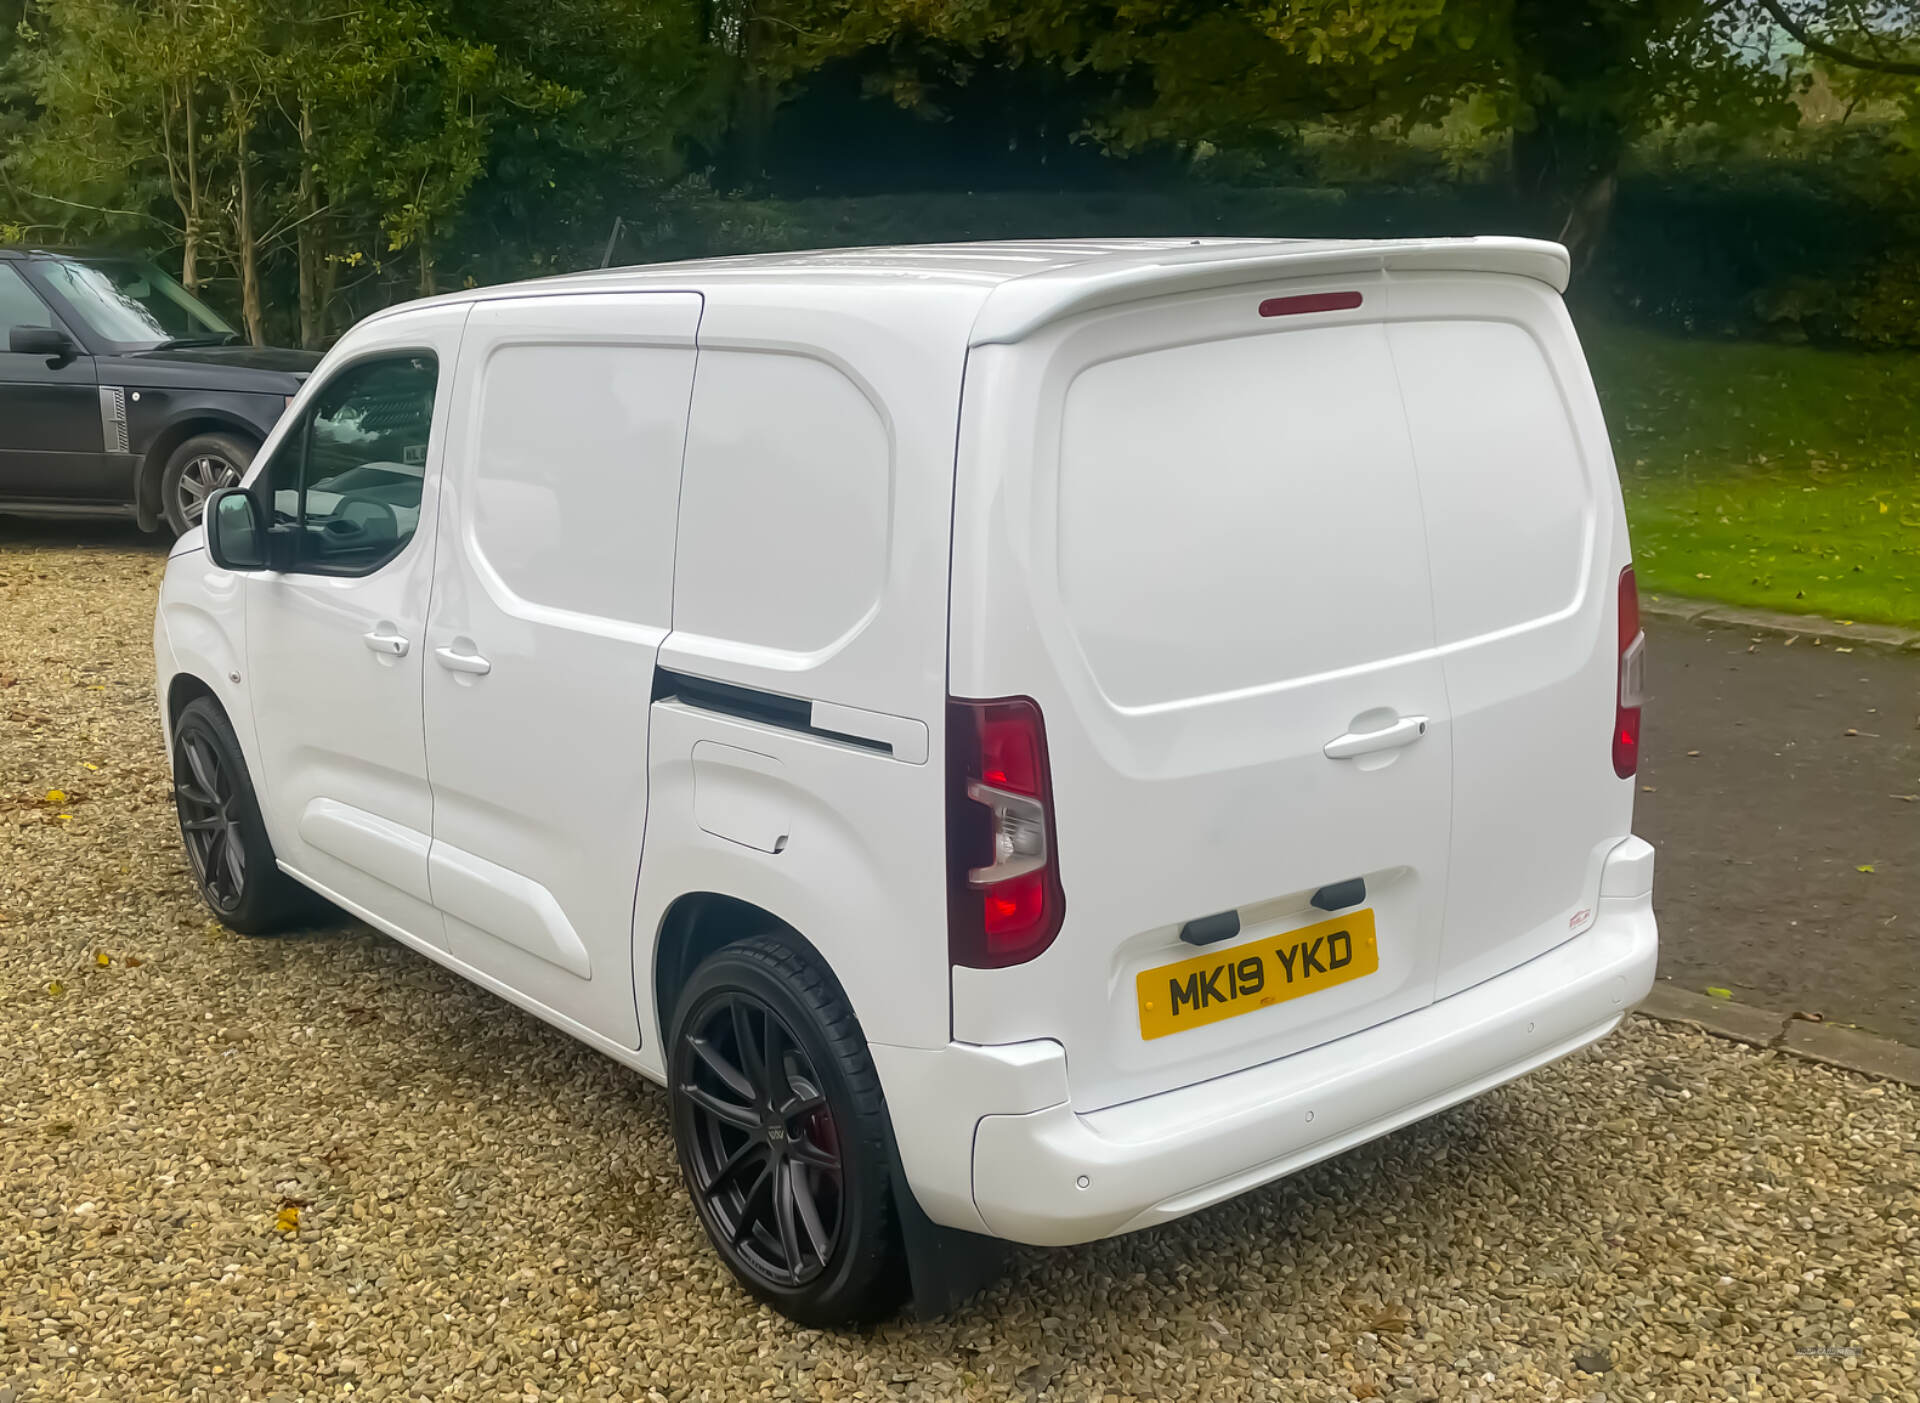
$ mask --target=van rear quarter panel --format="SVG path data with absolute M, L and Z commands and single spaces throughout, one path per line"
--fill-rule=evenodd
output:
M 685 458 L 675 572 L 673 626 L 658 655 L 660 668 L 852 710 L 880 733 L 917 738 L 891 755 L 665 702 L 653 706 L 650 813 L 636 909 L 636 981 L 644 1049 L 662 1046 L 654 989 L 654 943 L 670 904 L 686 891 L 715 891 L 759 904 L 801 933 L 830 964 L 871 1042 L 928 1048 L 950 1040 L 945 891 L 943 776 L 947 602 L 954 451 L 968 327 L 981 299 L 977 289 L 874 277 L 867 286 L 708 283 Z M 731 837 L 711 830 L 739 815 L 754 817 Z M 714 756 L 753 756 L 717 771 Z

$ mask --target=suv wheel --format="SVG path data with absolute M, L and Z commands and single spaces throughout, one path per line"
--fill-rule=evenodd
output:
M 197 884 L 205 901 L 224 925 L 245 934 L 265 934 L 287 927 L 312 912 L 316 904 L 305 889 L 279 870 L 237 740 L 224 713 L 211 699 L 202 697 L 183 707 L 174 735 L 174 782 L 179 826 Z
M 161 506 L 167 522 L 177 536 L 201 523 L 208 497 L 219 488 L 238 485 L 254 455 L 257 446 L 231 433 L 212 432 L 196 435 L 182 442 L 168 459 L 161 476 Z
M 831 1327 L 871 1321 L 895 1313 L 905 1301 L 907 1282 L 892 1201 L 885 1106 L 864 1037 L 839 988 L 814 963 L 772 938 L 758 938 L 718 950 L 696 970 L 679 1000 L 669 1051 L 669 1087 L 678 1157 L 697 1211 L 719 1255 L 747 1289 L 802 1325 Z

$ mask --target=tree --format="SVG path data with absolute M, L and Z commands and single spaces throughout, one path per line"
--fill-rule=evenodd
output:
M 1723 0 L 1226 0 L 1207 5 L 1161 0 L 1092 5 L 1070 0 L 823 0 L 793 18 L 785 62 L 800 69 L 862 46 L 882 44 L 910 53 L 914 36 L 929 36 L 1018 63 L 1054 63 L 1070 73 L 1105 76 L 1108 97 L 1089 112 L 1083 134 L 1121 155 L 1167 144 L 1184 149 L 1273 147 L 1306 126 L 1390 127 L 1402 133 L 1471 101 L 1510 136 L 1513 185 L 1538 210 L 1540 223 L 1578 244 L 1589 244 L 1603 230 L 1617 166 L 1632 140 L 1660 123 L 1711 121 L 1756 125 L 1793 120 L 1788 73 L 1743 50 Z

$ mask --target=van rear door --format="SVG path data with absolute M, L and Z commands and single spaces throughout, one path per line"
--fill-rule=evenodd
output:
M 1273 1059 L 1406 1013 L 1431 1002 L 1440 960 L 1453 803 L 1451 710 L 1439 655 L 1420 486 L 1383 313 L 1386 278 L 1379 273 L 1149 300 L 1072 317 L 1008 345 L 976 346 L 968 361 L 956 494 L 950 687 L 956 697 L 1031 696 L 1044 716 L 1065 924 L 1043 954 L 1009 969 L 954 968 L 954 1036 L 983 1044 L 1047 1037 L 1064 1042 L 1075 1106 L 1093 1109 Z M 1310 299 L 1262 309 L 1274 291 Z
M 1436 995 L 1443 998 L 1520 964 L 1581 932 L 1594 917 L 1603 858 L 1630 831 L 1633 782 L 1614 773 L 1611 742 L 1620 649 L 1615 613 L 1620 573 L 1629 560 L 1623 509 L 1597 398 L 1564 305 L 1551 288 L 1530 278 L 1423 272 L 1394 278 L 1390 342 L 1413 444 L 1425 516 L 1436 631 L 1453 717 L 1454 788 L 1447 907 Z

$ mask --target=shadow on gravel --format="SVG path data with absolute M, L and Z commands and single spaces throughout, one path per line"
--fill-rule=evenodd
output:
M 107 518 L 59 519 L 0 515 L 0 551 L 23 549 L 133 551 L 164 559 L 172 543 L 171 534 L 142 532 L 132 521 Z

